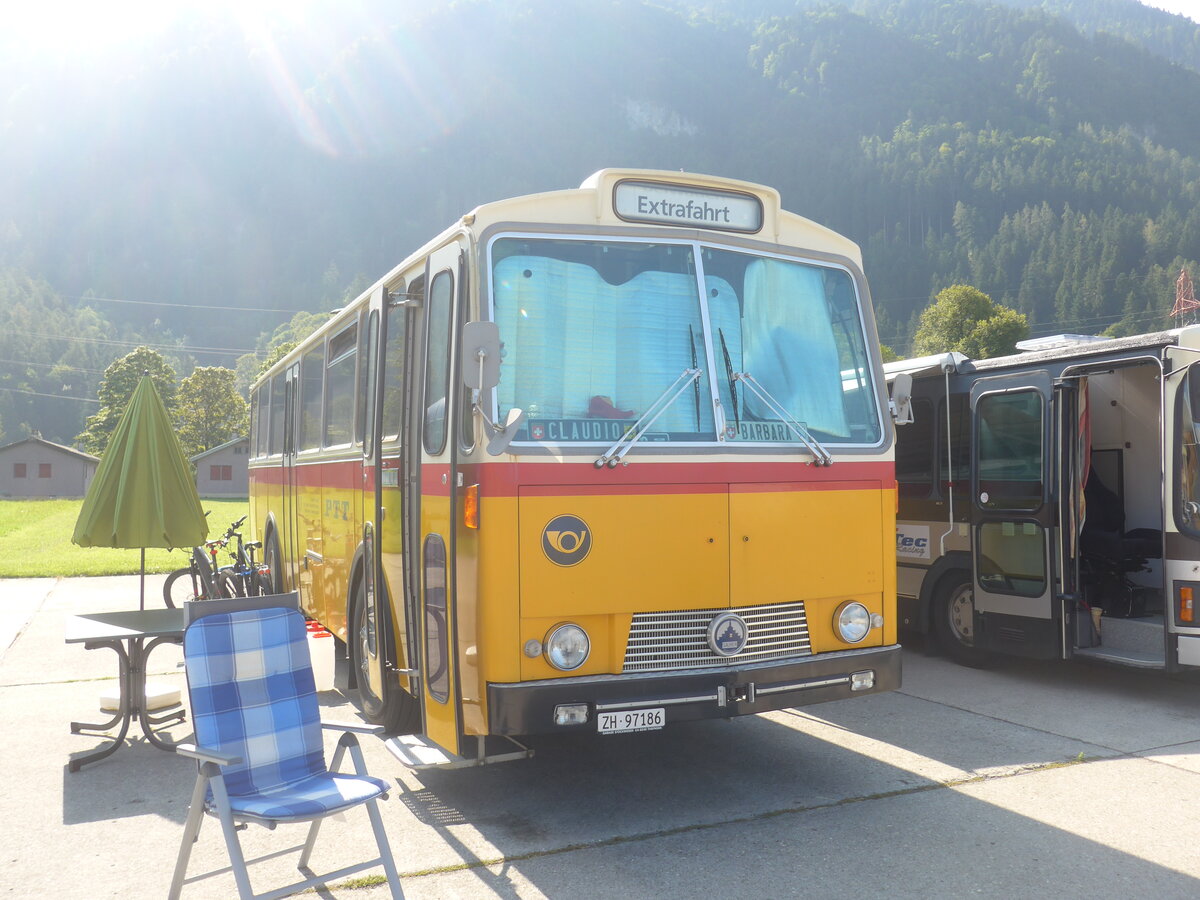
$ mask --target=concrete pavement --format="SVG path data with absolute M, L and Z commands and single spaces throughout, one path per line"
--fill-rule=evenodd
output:
M 534 759 L 474 770 L 414 774 L 404 770 L 373 740 L 364 745 L 371 770 L 397 787 L 382 809 L 408 897 L 916 897 L 1195 897 L 1200 891 L 1200 855 L 1191 851 L 1200 799 L 1200 693 L 1196 687 L 1141 673 L 1071 664 L 1010 663 L 994 671 L 975 671 L 907 650 L 904 688 L 896 693 L 724 722 L 696 723 L 650 734 L 536 739 Z M 163 896 L 168 885 L 195 771 L 190 762 L 137 741 L 75 774 L 67 771 L 69 755 L 100 745 L 100 738 L 69 734 L 69 720 L 99 718 L 95 701 L 117 671 L 112 652 L 63 644 L 66 615 L 137 606 L 137 578 L 0 581 L 4 618 L 24 618 L 0 658 L 0 716 L 8 726 L 1 753 L 9 788 L 1 793 L 0 896 L 75 898 Z M 234 896 L 217 823 L 209 820 L 194 849 L 185 898 Z M 319 870 L 345 865 L 372 852 L 365 814 L 357 812 L 324 826 L 312 864 Z M 241 832 L 249 858 L 300 847 L 302 827 Z M 294 855 L 251 865 L 255 889 L 264 890 L 294 878 Z M 177 647 L 162 647 L 151 656 L 151 678 L 183 686 Z M 337 887 L 321 896 L 370 900 L 387 895 L 383 886 Z M 350 718 L 353 710 L 335 692 L 321 694 L 326 719 Z M 188 737 L 186 723 L 169 734 Z M 152 599 L 162 578 L 147 585 Z

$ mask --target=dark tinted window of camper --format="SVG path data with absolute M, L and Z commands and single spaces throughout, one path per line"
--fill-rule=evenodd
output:
M 1031 510 L 1039 508 L 1043 501 L 1042 461 L 1043 451 L 1042 396 L 1036 391 L 1021 391 L 1009 393 L 986 395 L 978 400 L 976 407 L 978 450 L 977 501 L 984 509 Z
M 980 585 L 990 592 L 1033 597 L 1041 596 L 1046 591 L 1046 543 L 1044 530 L 1034 522 L 987 522 L 980 526 L 977 534 L 976 561 Z
M 971 425 L 969 413 L 969 397 L 965 394 L 951 395 L 949 423 L 947 427 L 945 400 L 938 405 L 938 474 L 941 496 L 952 497 L 955 507 L 956 518 L 965 518 L 971 481 L 970 462 L 970 451 Z M 945 433 L 948 426 L 950 435 L 949 444 L 950 465 L 947 473 L 947 454 Z
M 913 405 L 913 422 L 896 428 L 896 473 L 901 497 L 925 498 L 931 493 L 937 448 L 935 438 L 937 431 L 937 425 L 932 404 L 926 400 L 914 400 Z
M 1177 484 L 1176 521 L 1181 530 L 1194 536 L 1200 534 L 1200 362 L 1189 367 L 1184 384 L 1180 389 L 1177 428 Z

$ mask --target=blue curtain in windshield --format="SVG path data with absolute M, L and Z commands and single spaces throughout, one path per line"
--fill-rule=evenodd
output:
M 822 274 L 819 269 L 772 259 L 758 259 L 747 267 L 745 281 L 745 312 L 742 335 L 745 368 L 792 417 L 812 430 L 840 438 L 850 435 L 844 403 L 840 361 L 830 317 Z M 741 391 L 748 418 L 776 421 L 779 417 L 748 389 Z
M 622 283 L 611 283 L 590 265 L 533 255 L 515 255 L 499 261 L 494 268 L 496 316 L 510 361 L 515 355 L 520 364 L 503 371 L 498 397 L 501 410 L 524 405 L 531 420 L 563 420 L 604 419 L 634 422 L 689 368 L 703 366 L 704 348 L 696 280 L 691 274 L 654 270 L 642 271 Z M 714 421 L 705 383 L 698 412 L 695 388 L 690 387 L 656 419 L 652 432 L 712 433 Z

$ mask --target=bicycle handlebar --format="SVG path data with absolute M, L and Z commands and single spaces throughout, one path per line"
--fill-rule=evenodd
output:
M 244 514 L 241 518 L 231 524 L 223 537 L 227 539 L 236 535 L 238 531 L 245 522 L 248 516 Z

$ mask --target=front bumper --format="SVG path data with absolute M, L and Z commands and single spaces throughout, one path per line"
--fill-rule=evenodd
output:
M 828 653 L 785 660 L 708 669 L 634 675 L 581 677 L 488 685 L 489 730 L 491 734 L 518 735 L 574 731 L 596 731 L 596 711 L 664 707 L 667 723 L 753 714 L 898 689 L 901 682 L 901 653 L 899 644 L 885 647 Z M 588 722 L 566 726 L 554 725 L 554 708 L 560 704 L 589 704 Z M 851 691 L 851 674 L 874 671 L 874 686 L 864 690 Z

